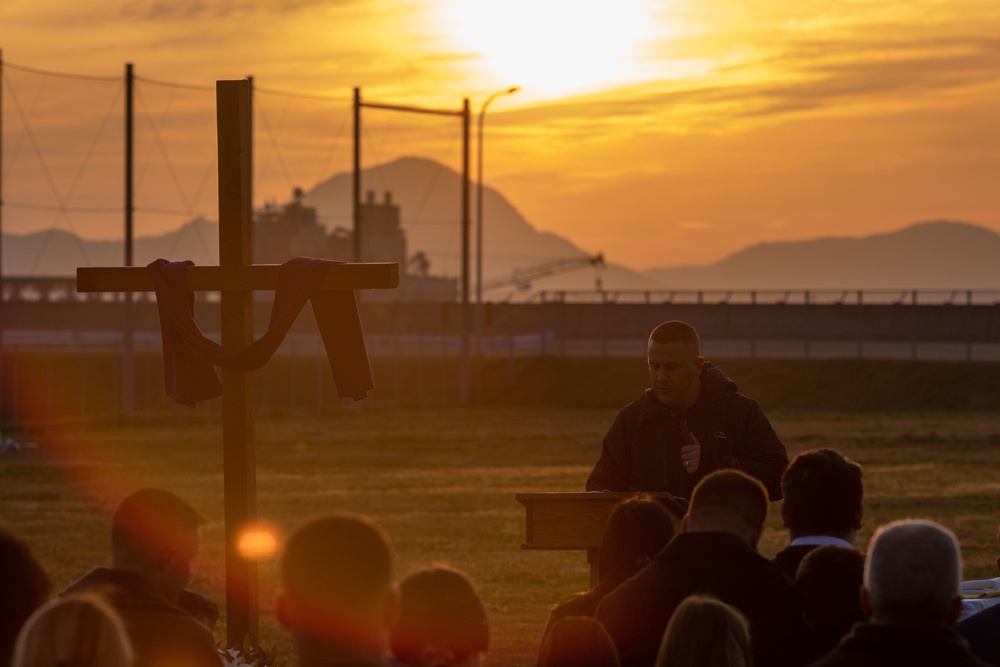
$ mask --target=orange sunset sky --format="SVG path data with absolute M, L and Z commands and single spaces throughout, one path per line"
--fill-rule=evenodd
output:
M 137 221 L 136 235 L 163 233 L 194 213 L 213 214 L 214 81 L 253 75 L 258 88 L 256 200 L 286 200 L 294 184 L 308 188 L 334 173 L 350 170 L 349 100 L 353 86 L 361 86 L 365 100 L 457 109 L 467 95 L 475 113 L 490 94 L 516 84 L 522 91 L 494 100 L 486 117 L 486 183 L 502 192 L 536 228 L 565 236 L 585 250 L 636 268 L 713 262 L 752 243 L 886 232 L 931 219 L 964 220 L 1000 231 L 1000 3 L 995 0 L 617 0 L 610 2 L 539 0 L 5 0 L 0 5 L 0 41 L 4 62 L 4 231 L 21 233 L 55 225 L 95 239 L 119 237 L 120 218 L 97 209 L 120 207 L 120 82 L 126 61 L 134 63 L 139 82 L 140 207 L 180 209 L 176 215 L 147 213 Z M 424 155 L 460 169 L 457 120 L 373 113 L 366 116 L 364 164 L 369 167 L 403 155 Z M 66 215 L 40 212 L 23 204 L 42 202 L 95 209 Z M 37 75 L 23 67 L 111 79 L 81 81 Z M 151 192 L 172 193 L 170 206 L 156 202 Z

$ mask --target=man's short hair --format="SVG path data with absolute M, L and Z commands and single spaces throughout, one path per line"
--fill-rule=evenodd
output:
M 638 494 L 619 503 L 611 511 L 599 551 L 598 560 L 601 579 L 624 581 L 650 562 L 674 536 L 675 530 L 671 515 L 663 503 L 647 494 Z
M 858 593 L 862 585 L 865 562 L 864 555 L 854 549 L 831 544 L 819 546 L 807 553 L 799 565 L 794 584 L 794 588 L 802 615 L 813 628 L 814 635 L 824 651 L 830 650 L 850 631 L 854 624 L 865 620 Z
M 662 344 L 678 341 L 691 345 L 694 349 L 696 357 L 701 354 L 699 334 L 691 325 L 685 322 L 677 320 L 672 320 L 661 323 L 653 329 L 649 337 L 649 341 Z
M 281 584 L 286 597 L 298 608 L 306 612 L 312 611 L 320 615 L 332 614 L 364 615 L 374 605 L 382 604 L 385 594 L 393 588 L 393 556 L 388 535 L 368 517 L 346 512 L 332 512 L 310 519 L 293 531 L 286 541 L 280 563 Z
M 873 537 L 868 550 L 864 579 L 870 602 L 872 620 L 884 624 L 911 626 L 945 625 L 954 602 L 959 594 L 962 564 L 959 546 L 953 532 L 934 522 L 919 520 L 901 520 L 880 527 Z
M 124 550 L 135 549 L 152 555 L 176 549 L 194 532 L 209 522 L 203 515 L 174 493 L 160 488 L 144 488 L 131 493 L 120 502 L 112 518 L 111 536 L 112 554 L 121 554 Z
M 390 642 L 393 654 L 402 664 L 411 665 L 423 664 L 422 659 L 428 656 L 450 656 L 454 664 L 464 663 L 474 656 L 487 650 L 489 642 L 489 623 L 484 606 L 473 585 L 463 573 L 448 566 L 435 566 L 410 574 L 399 584 L 400 614 L 390 633 Z
M 663 665 L 746 665 L 750 662 L 751 648 L 749 621 L 739 609 L 710 595 L 694 594 L 684 599 L 673 612 L 662 637 L 656 663 L 658 667 Z
M 863 501 L 862 468 L 833 449 L 820 449 L 798 454 L 783 474 L 781 485 L 784 499 L 784 508 L 792 537 L 819 535 L 840 536 L 852 531 Z
M 766 519 L 768 507 L 768 497 L 766 489 L 760 481 L 740 471 L 733 469 L 725 469 L 710 473 L 699 482 L 693 491 L 688 513 L 693 517 L 710 514 L 722 514 L 740 520 L 750 527 L 758 530 L 762 528 Z

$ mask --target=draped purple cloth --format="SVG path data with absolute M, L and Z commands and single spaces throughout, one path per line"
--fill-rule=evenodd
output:
M 321 285 L 331 260 L 297 257 L 281 265 L 268 329 L 261 337 L 240 350 L 229 351 L 203 334 L 194 319 L 194 293 L 185 287 L 185 268 L 194 264 L 190 261 L 174 262 L 158 259 L 146 266 L 156 293 L 161 327 L 166 395 L 181 405 L 193 407 L 200 401 L 222 396 L 222 386 L 214 366 L 232 370 L 251 371 L 261 367 L 271 358 L 307 301 L 311 302 L 340 398 L 363 399 L 374 386 L 354 290 L 322 290 Z

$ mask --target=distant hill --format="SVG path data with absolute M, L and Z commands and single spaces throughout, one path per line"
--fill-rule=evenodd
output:
M 986 228 L 962 222 L 936 221 L 916 224 L 894 232 L 855 238 L 822 238 L 808 241 L 764 243 L 749 247 L 711 265 L 649 269 L 644 273 L 655 282 L 669 289 L 991 289 L 1000 288 L 1000 235 Z
M 124 264 L 123 241 L 93 240 L 82 239 L 72 233 L 57 229 L 49 229 L 27 234 L 3 234 L 3 272 L 5 276 L 73 276 L 77 266 L 119 266 Z M 157 236 L 135 237 L 133 264 L 142 266 L 158 258 L 190 259 L 197 264 L 217 264 L 219 260 L 217 223 L 199 218 L 184 225 L 176 231 Z
M 383 201 L 386 190 L 391 193 L 392 201 L 400 205 L 402 225 L 407 234 L 409 253 L 422 249 L 432 260 L 431 273 L 459 276 L 461 259 L 461 174 L 435 161 L 416 157 L 405 157 L 400 159 L 362 171 L 362 197 L 372 190 L 377 201 Z M 501 193 L 484 184 L 483 192 L 484 248 L 484 283 L 513 276 L 515 270 L 522 270 L 563 259 L 588 257 L 588 253 L 563 237 L 535 229 Z M 329 227 L 350 227 L 352 174 L 341 173 L 321 182 L 305 193 L 304 204 L 317 208 L 319 220 Z M 533 281 L 531 289 L 594 289 L 595 272 L 590 267 Z M 619 289 L 649 289 L 653 284 L 647 276 L 609 260 L 602 274 L 603 283 Z M 475 273 L 475 183 L 470 186 L 472 238 L 470 243 L 472 269 Z M 492 291 L 493 298 L 501 298 L 515 287 Z
M 402 225 L 407 234 L 409 255 L 422 251 L 431 259 L 430 274 L 458 277 L 461 259 L 460 230 L 461 175 L 433 160 L 410 157 L 362 170 L 363 193 L 371 188 L 381 202 L 387 189 L 401 209 Z M 588 257 L 587 253 L 563 237 L 534 229 L 505 197 L 492 188 L 484 186 L 484 283 L 513 277 L 514 272 L 559 260 Z M 121 265 L 123 261 L 122 242 L 83 240 L 68 232 L 52 229 L 24 235 L 3 234 L 4 275 L 74 275 L 76 266 Z M 141 266 L 159 257 L 193 260 L 197 265 L 218 263 L 217 223 L 199 218 L 173 232 L 161 236 L 136 238 L 134 263 Z M 320 183 L 305 194 L 304 203 L 317 209 L 319 220 L 329 228 L 351 228 L 351 173 L 340 173 Z M 589 267 L 532 281 L 529 293 L 542 289 L 594 289 L 596 273 Z M 621 265 L 609 263 L 601 273 L 603 284 L 618 289 L 650 289 L 650 277 Z M 475 274 L 475 191 L 472 187 L 472 216 L 471 271 Z M 486 294 L 493 298 L 503 298 L 520 291 L 512 285 Z
M 711 265 L 668 267 L 637 271 L 616 263 L 611 256 L 600 277 L 606 290 L 814 289 L 1000 289 L 1000 233 L 964 222 L 922 222 L 894 232 L 856 238 L 836 237 L 753 245 Z M 421 250 L 431 259 L 430 274 L 458 277 L 461 258 L 460 231 L 461 175 L 433 160 L 408 157 L 362 171 L 362 193 L 372 190 L 380 202 L 388 191 L 400 208 L 410 256 Z M 564 237 L 536 230 L 502 194 L 484 186 L 484 282 L 512 278 L 514 273 L 560 260 L 585 259 L 589 254 Z M 76 266 L 119 265 L 123 263 L 121 241 L 85 241 L 58 229 L 23 235 L 3 234 L 3 275 L 74 275 Z M 141 266 L 159 257 L 193 260 L 197 265 L 218 263 L 217 223 L 199 218 L 171 233 L 135 239 L 135 263 Z M 329 228 L 351 227 L 351 174 L 342 172 L 316 185 L 304 195 L 304 204 L 317 208 L 319 220 Z M 579 269 L 533 280 L 526 293 L 512 283 L 487 294 L 492 299 L 516 298 L 542 290 L 594 290 L 596 274 L 584 261 Z M 473 236 L 475 229 L 475 187 L 471 190 Z M 475 240 L 471 244 L 471 270 L 475 273 Z

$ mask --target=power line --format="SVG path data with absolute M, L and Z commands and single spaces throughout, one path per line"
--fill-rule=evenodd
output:
M 14 202 L 6 200 L 3 203 L 4 207 L 18 208 L 28 210 L 32 210 L 52 212 L 110 213 L 117 213 L 121 211 L 120 207 L 109 208 L 93 207 L 78 207 L 35 204 L 23 202 Z
M 180 89 L 193 90 L 207 92 L 212 92 L 216 89 L 211 86 L 177 83 L 160 81 L 138 76 L 134 76 L 135 81 L 165 87 Z
M 121 81 L 121 76 L 103 76 L 76 74 L 51 71 L 28 67 L 14 64 L 9 61 L 3 60 L 3 67 L 34 74 L 48 76 L 71 79 L 97 81 L 104 81 L 108 82 Z
M 350 98 L 341 96 L 328 96 L 316 94 L 298 93 L 283 91 L 261 87 L 254 85 L 254 93 L 263 93 L 272 95 L 315 100 L 342 102 L 345 104 L 350 104 Z
M 181 216 L 199 216 L 207 218 L 216 214 L 216 212 L 200 212 L 194 209 L 184 210 L 176 210 L 157 208 L 136 207 L 134 211 L 144 213 L 160 215 Z

